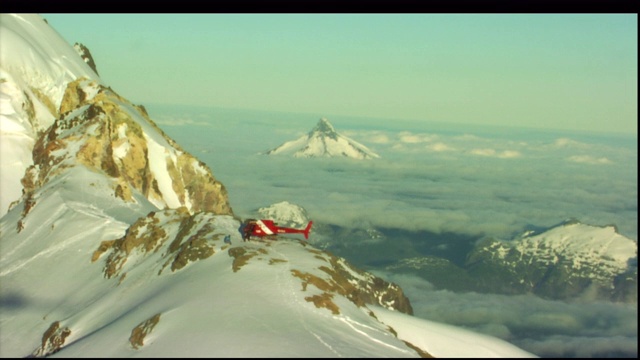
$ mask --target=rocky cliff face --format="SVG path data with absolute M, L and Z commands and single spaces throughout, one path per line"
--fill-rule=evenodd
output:
M 225 187 L 214 178 L 207 166 L 182 149 L 159 129 L 148 116 L 143 107 L 133 105 L 109 88 L 87 79 L 78 79 L 68 84 L 59 110 L 60 116 L 47 131 L 40 136 L 33 149 L 33 162 L 22 181 L 27 199 L 38 188 L 66 169 L 81 164 L 95 171 L 101 171 L 112 179 L 113 195 L 127 201 L 133 201 L 132 193 L 137 190 L 160 209 L 185 207 L 189 212 L 208 211 L 218 214 L 232 214 Z
M 84 61 L 95 73 L 99 75 L 97 69 L 95 62 L 89 50 L 84 44 L 76 42 L 73 47 Z

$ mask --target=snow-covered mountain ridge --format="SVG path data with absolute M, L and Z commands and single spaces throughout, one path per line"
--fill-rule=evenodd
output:
M 602 298 L 626 301 L 637 301 L 637 245 L 634 241 L 619 234 L 613 226 L 594 226 L 583 224 L 576 220 L 569 220 L 538 234 L 526 233 L 521 237 L 507 242 L 490 239 L 479 245 L 469 257 L 467 265 L 471 272 L 500 271 L 505 278 L 502 286 L 533 292 L 545 297 L 562 298 L 577 296 L 588 289 L 595 292 Z
M 82 77 L 100 82 L 98 75 L 83 61 L 77 61 L 78 55 L 42 18 L 33 14 L 24 14 L 16 15 L 4 14 L 0 19 L 0 74 L 1 80 L 0 85 L 0 133 L 2 137 L 0 144 L 1 155 L 0 160 L 0 216 L 5 214 L 10 203 L 18 199 L 22 194 L 22 185 L 20 181 L 26 168 L 32 164 L 31 154 L 34 144 L 40 133 L 48 128 L 58 116 L 58 110 L 68 83 Z
M 593 279 L 601 280 L 628 270 L 629 262 L 637 252 L 637 247 L 634 241 L 619 234 L 613 226 L 591 226 L 575 220 L 570 220 L 539 234 L 526 232 L 521 238 L 515 240 L 514 249 L 523 257 L 530 257 L 547 264 L 556 264 L 562 260 L 569 261 L 575 270 L 579 270 L 583 267 L 596 263 L 600 264 L 601 274 L 594 274 Z M 508 245 L 501 247 L 497 253 L 500 258 L 504 260 L 509 250 Z
M 375 153 L 363 145 L 345 136 L 338 133 L 330 122 L 325 118 L 321 118 L 315 127 L 306 135 L 294 140 L 286 142 L 277 147 L 266 152 L 267 155 L 291 155 L 298 158 L 319 157 L 343 157 L 361 160 L 368 159 L 379 158 L 379 155 Z
M 418 274 L 439 287 L 452 290 L 510 294 L 524 294 L 533 293 L 544 298 L 555 299 L 569 299 L 585 295 L 603 300 L 637 303 L 637 245 L 634 241 L 619 234 L 613 226 L 594 226 L 582 223 L 574 219 L 538 232 L 527 231 L 511 240 L 488 238 L 479 241 L 469 250 L 463 263 L 455 264 L 450 260 L 432 256 L 412 256 L 397 261 L 385 269 Z
M 146 217 L 138 219 L 127 231 L 123 237 L 113 240 L 103 241 L 92 255 L 92 263 L 105 256 L 103 272 L 106 278 L 118 278 L 120 284 L 124 281 L 129 269 L 135 270 L 140 262 L 151 262 L 155 265 L 149 267 L 157 270 L 157 275 L 162 275 L 163 271 L 177 272 L 191 262 L 206 259 L 227 249 L 228 257 L 223 257 L 229 266 L 236 272 L 247 266 L 263 261 L 271 265 L 288 262 L 294 265 L 291 271 L 292 275 L 303 280 L 301 288 L 305 289 L 309 283 L 324 291 L 321 296 L 304 298 L 320 307 L 326 307 L 338 315 L 341 311 L 331 300 L 336 293 L 344 296 L 357 305 L 372 304 L 410 314 L 412 313 L 411 305 L 398 286 L 353 268 L 345 260 L 313 248 L 305 242 L 297 243 L 316 259 L 323 260 L 312 268 L 322 272 L 308 273 L 309 265 L 296 269 L 297 259 L 288 260 L 277 257 L 285 255 L 270 250 L 277 242 L 268 241 L 243 244 L 238 240 L 238 221 L 229 216 L 221 216 L 205 212 L 190 215 L 185 208 L 149 213 Z M 222 243 L 224 235 L 232 236 L 231 244 Z M 232 246 L 234 240 L 243 246 Z M 283 241 L 293 247 L 295 242 Z M 299 256 L 303 259 L 307 256 Z

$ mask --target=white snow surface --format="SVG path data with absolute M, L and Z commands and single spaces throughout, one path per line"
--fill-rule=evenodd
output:
M 26 168 L 32 164 L 31 154 L 38 132 L 44 130 L 52 124 L 56 115 L 48 108 L 46 101 L 58 111 L 67 83 L 80 77 L 100 81 L 98 75 L 84 62 L 70 45 L 37 14 L 0 14 L 0 150 L 2 155 L 0 159 L 0 217 L 6 213 L 10 204 L 21 196 L 22 188 L 20 181 Z
M 361 160 L 366 159 L 379 158 L 379 155 L 375 153 L 362 144 L 336 132 L 334 128 L 326 118 L 321 118 L 317 126 L 308 134 L 294 140 L 286 142 L 266 153 L 270 155 L 291 155 L 298 158 L 319 157 L 344 157 Z
M 98 81 L 99 77 L 82 59 L 74 49 L 53 29 L 37 14 L 1 14 L 0 19 L 0 63 L 4 70 L 21 79 L 29 87 L 37 89 L 54 101 L 54 105 L 58 108 L 68 83 L 80 77 L 84 77 Z
M 375 306 L 376 317 L 396 330 L 399 337 L 438 357 L 486 358 L 496 358 L 516 356 L 521 350 L 513 345 L 509 346 L 497 338 L 477 333 L 449 325 L 413 317 L 406 317 L 401 313 Z M 454 342 L 459 348 L 454 353 L 449 348 Z
M 157 180 L 159 189 L 162 194 L 164 202 L 171 208 L 176 208 L 182 206 L 178 197 L 172 186 L 172 180 L 167 168 L 167 158 L 170 158 L 167 148 L 158 144 L 155 140 L 147 136 L 145 131 L 144 137 L 147 142 L 148 148 L 149 167 L 155 178 Z M 154 202 L 158 208 L 165 208 L 164 203 L 155 201 Z
M 594 226 L 574 221 L 568 221 L 539 234 L 534 234 L 530 232 L 525 233 L 522 237 L 509 242 L 504 242 L 506 247 L 499 249 L 496 253 L 502 257 L 506 256 L 509 248 L 514 247 L 521 253 L 530 255 L 538 261 L 544 261 L 552 263 L 558 262 L 561 258 L 565 261 L 571 261 L 573 269 L 579 270 L 584 266 L 592 270 L 594 264 L 598 264 L 598 271 L 604 279 L 608 279 L 627 270 L 629 261 L 637 255 L 637 246 L 636 242 L 618 233 L 614 226 Z
M 287 201 L 281 201 L 283 202 L 276 203 L 269 206 L 258 209 L 258 213 L 265 219 L 271 219 L 284 226 L 306 226 L 309 220 L 306 210 L 298 205 L 290 203 Z
M 531 357 L 532 355 L 496 338 L 489 341 L 477 341 L 483 336 L 450 326 L 444 335 L 439 324 L 377 307 L 358 307 L 344 297 L 336 296 L 334 300 L 342 313 L 336 315 L 305 300 L 309 296 L 318 295 L 323 292 L 310 284 L 304 291 L 301 280 L 291 275 L 293 269 L 323 277 L 328 276 L 318 268 L 328 263 L 297 241 L 243 242 L 238 231 L 239 221 L 230 216 L 200 213 L 193 216 L 198 226 L 208 224 L 220 235 L 207 240 L 215 249 L 215 254 L 175 272 L 166 269 L 159 275 L 165 249 L 148 253 L 134 252 L 125 264 L 126 278 L 119 284 L 119 278 L 107 279 L 102 275 L 106 254 L 93 263 L 90 258 L 102 240 L 115 239 L 124 235 L 128 222 L 153 207 L 148 203 L 134 208 L 101 190 L 106 180 L 80 166 L 42 191 L 38 203 L 26 218 L 24 231 L 17 233 L 15 224 L 21 210 L 16 208 L 0 220 L 1 241 L 0 272 L 2 307 L 0 314 L 0 357 L 22 357 L 31 354 L 39 345 L 44 332 L 55 320 L 72 331 L 64 347 L 51 357 L 366 357 L 418 357 L 417 353 L 405 345 L 402 340 L 406 340 L 438 357 L 463 356 L 471 353 L 477 356 Z M 229 234 L 233 245 L 266 252 L 236 272 L 232 269 L 233 260 L 221 236 Z M 127 340 L 135 326 L 159 313 L 160 321 L 139 349 L 134 349 Z M 175 235 L 178 230 L 168 209 L 161 217 L 165 231 Z M 82 189 L 88 176 L 98 189 Z M 389 325 L 399 334 L 397 338 L 388 329 Z M 270 265 L 272 259 L 284 260 Z M 369 308 L 379 320 L 369 315 Z
M 127 202 L 114 195 L 115 179 L 72 162 L 73 157 L 66 157 L 71 167 L 53 177 L 33 194 L 28 207 L 24 199 L 0 218 L 0 357 L 27 357 L 42 344 L 43 333 L 55 322 L 70 330 L 62 348 L 50 357 L 419 357 L 405 340 L 437 357 L 489 356 L 536 357 L 506 342 L 375 306 L 358 306 L 337 293 L 332 300 L 340 308 L 340 315 L 316 306 L 305 298 L 323 293 L 311 283 L 304 289 L 301 279 L 292 275 L 292 269 L 324 278 L 330 276 L 319 268 L 328 265 L 327 255 L 305 243 L 290 239 L 271 242 L 243 242 L 239 231 L 240 221 L 231 216 L 202 213 L 191 214 L 192 226 L 186 231 L 178 228 L 177 210 L 161 210 L 133 188 L 133 201 Z M 96 77 L 70 46 L 36 15 L 2 15 L 0 29 L 3 78 L 11 69 L 30 81 L 30 85 L 57 99 L 66 83 L 80 76 Z M 176 272 L 164 267 L 171 242 L 162 243 L 155 251 L 146 252 L 134 247 L 122 268 L 127 277 L 106 278 L 103 272 L 108 254 L 91 260 L 102 241 L 117 239 L 125 235 L 129 226 L 152 212 L 168 237 L 189 239 L 206 226 L 204 241 L 214 249 L 213 256 L 190 262 Z M 34 140 L 35 129 L 25 125 L 24 117 L 12 115 L 22 107 L 11 105 L 22 100 L 17 89 L 25 89 L 12 72 L 5 77 L 13 79 L 2 84 L 3 160 L 5 151 L 13 151 L 22 167 L 28 164 L 26 151 Z M 160 313 L 158 322 L 138 349 L 129 342 L 134 327 Z M 228 251 L 236 246 L 257 254 L 236 272 L 233 268 L 234 257 Z M 164 164 L 176 154 L 150 149 L 152 161 Z M 145 134 L 160 148 L 168 144 L 155 131 L 142 127 Z M 5 129 L 14 131 L 13 140 L 5 145 Z M 40 127 L 46 127 L 51 118 L 42 117 Z M 224 235 L 230 235 L 231 246 L 223 242 Z M 147 226 L 138 229 L 140 235 L 151 229 Z
M 616 232 L 615 226 L 607 226 L 601 227 L 576 222 L 555 227 L 541 234 L 525 237 L 522 241 L 523 246 L 529 248 L 535 248 L 544 247 L 555 249 L 557 253 L 568 254 L 573 254 L 584 257 L 592 255 L 599 257 L 613 265 L 622 269 L 626 269 L 629 259 L 634 257 L 637 249 L 636 243 L 632 240 Z

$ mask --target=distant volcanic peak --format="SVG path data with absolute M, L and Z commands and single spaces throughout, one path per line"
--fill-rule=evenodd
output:
M 279 146 L 265 153 L 275 155 L 280 154 L 291 155 L 297 158 L 324 157 L 350 158 L 359 160 L 366 159 L 379 158 L 380 157 L 365 146 L 345 136 L 338 134 L 330 122 L 325 118 L 321 118 L 315 127 L 307 135 L 291 141 L 286 142 Z
M 309 137 L 313 136 L 315 134 L 319 134 L 325 136 L 331 137 L 332 138 L 336 138 L 338 134 L 333 126 L 327 119 L 323 117 L 319 121 L 314 129 L 309 133 Z

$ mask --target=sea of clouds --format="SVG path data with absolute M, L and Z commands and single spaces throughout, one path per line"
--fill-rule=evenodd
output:
M 469 293 L 456 293 L 446 290 L 435 289 L 429 282 L 415 275 L 378 271 L 372 271 L 376 275 L 400 285 L 410 300 L 416 316 L 435 321 L 451 324 L 503 339 L 539 356 L 547 358 L 575 358 L 626 357 L 635 358 L 637 354 L 637 303 L 629 304 L 595 301 L 585 294 L 583 298 L 567 301 L 546 300 L 532 295 L 508 295 Z
M 365 229 L 372 227 L 439 234 L 457 234 L 470 238 L 488 236 L 509 239 L 526 229 L 550 227 L 572 217 L 591 225 L 615 224 L 621 234 L 637 241 L 637 139 L 634 133 L 627 136 L 512 128 L 483 127 L 441 123 L 315 115 L 156 105 L 147 107 L 151 118 L 186 150 L 205 162 L 227 189 L 234 212 L 243 218 L 255 216 L 258 208 L 286 200 L 305 208 L 312 219 L 318 223 Z M 378 270 L 380 276 L 401 285 L 411 300 L 416 316 L 461 326 L 502 338 L 543 357 L 633 357 L 637 354 L 637 305 L 596 302 L 588 297 L 570 302 L 545 300 L 531 295 L 512 296 L 454 292 L 438 289 L 420 277 Z M 338 132 L 364 144 L 382 158 L 364 161 L 345 159 L 301 159 L 261 154 L 287 141 L 295 139 L 313 129 L 320 117 L 326 117 Z
M 318 221 L 344 226 L 371 226 L 476 235 L 480 234 L 508 238 L 528 226 L 549 227 L 571 217 L 592 225 L 615 224 L 624 236 L 637 240 L 637 141 L 631 137 L 598 137 L 592 134 L 571 134 L 518 129 L 478 128 L 433 123 L 351 118 L 328 118 L 339 132 L 365 145 L 380 155 L 380 159 L 357 161 L 346 159 L 297 159 L 289 157 L 258 155 L 310 131 L 322 115 L 266 113 L 199 108 L 149 108 L 153 119 L 182 146 L 206 163 L 227 188 L 235 212 L 242 216 L 250 216 L 258 208 L 286 200 L 304 207 Z

